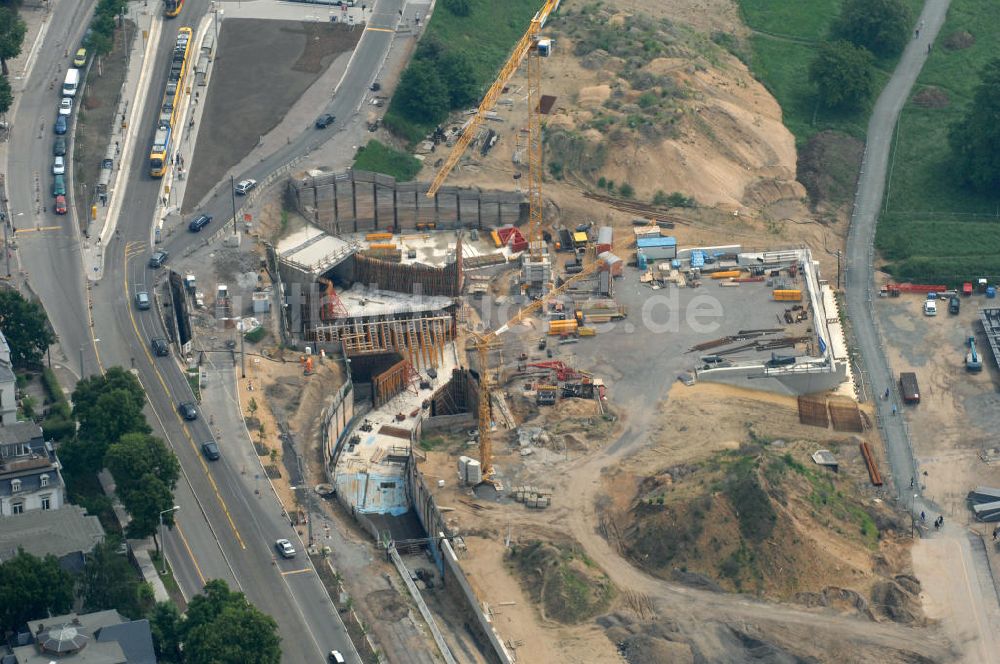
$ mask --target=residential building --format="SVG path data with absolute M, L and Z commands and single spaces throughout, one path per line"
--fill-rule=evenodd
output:
M 27 622 L 28 632 L 17 636 L 19 645 L 12 649 L 12 654 L 0 658 L 0 664 L 50 664 L 55 661 L 62 663 L 97 664 L 157 664 L 149 620 L 128 621 L 115 610 L 107 610 L 83 615 L 71 614 Z
M 16 379 L 11 362 L 10 349 L 5 337 L 0 330 L 0 426 L 16 422 L 17 404 L 17 394 Z
M 7 423 L 0 428 L 0 517 L 11 516 L 34 510 L 56 510 L 62 507 L 65 501 L 65 487 L 59 470 L 60 466 L 52 444 L 44 440 L 41 428 L 33 422 Z
M 62 567 L 71 572 L 82 571 L 85 557 L 104 537 L 103 528 L 98 518 L 87 514 L 84 508 L 73 505 L 65 505 L 62 509 L 46 511 L 38 510 L 0 519 L 0 564 L 18 555 L 19 549 L 41 558 L 50 554 L 58 558 Z

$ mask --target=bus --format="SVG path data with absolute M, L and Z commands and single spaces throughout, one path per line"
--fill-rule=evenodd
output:
M 179 29 L 170 63 L 170 69 L 157 119 L 156 129 L 149 157 L 149 172 L 152 177 L 159 178 L 164 176 L 170 164 L 171 158 L 171 143 L 180 102 L 183 97 L 188 55 L 192 34 L 190 26 Z
M 184 0 L 164 0 L 164 15 L 167 17 L 175 17 L 179 15 L 184 4 Z

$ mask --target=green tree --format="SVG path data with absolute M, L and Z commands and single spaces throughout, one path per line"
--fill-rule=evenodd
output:
M 443 0 L 444 7 L 451 13 L 460 17 L 465 17 L 470 15 L 472 9 L 470 0 Z
M 9 80 L 6 76 L 0 76 L 0 115 L 5 114 L 10 110 L 13 102 L 13 96 Z
M 448 90 L 450 108 L 454 109 L 470 105 L 479 100 L 479 91 L 472 66 L 459 52 L 447 52 L 438 59 L 437 66 L 441 80 L 445 82 Z
M 115 609 L 130 619 L 140 619 L 151 609 L 151 603 L 147 603 L 149 594 L 143 591 L 145 584 L 140 581 L 136 572 L 123 553 L 119 553 L 119 542 L 110 539 L 97 545 L 92 553 L 87 556 L 81 580 L 81 588 L 85 610 L 92 611 Z
M 449 107 L 449 89 L 442 80 L 435 66 L 429 62 L 414 60 L 404 72 L 394 96 L 394 102 L 398 103 L 401 112 L 408 120 L 419 122 L 437 122 L 446 117 Z
M 170 602 L 158 602 L 153 609 L 149 618 L 157 660 L 167 664 L 178 664 L 183 661 L 180 646 L 180 639 L 181 617 L 176 605 Z
M 119 496 L 124 507 L 132 518 L 126 530 L 130 538 L 140 539 L 153 536 L 158 554 L 160 549 L 157 533 L 160 523 L 161 512 L 164 527 L 172 527 L 174 522 L 174 511 L 169 511 L 174 504 L 173 491 L 166 483 L 151 473 L 148 473 L 139 478 L 139 487 Z
M 17 12 L 16 8 L 6 7 L 0 7 L 0 67 L 4 76 L 9 73 L 7 63 L 9 59 L 16 58 L 21 52 L 24 39 L 27 30 L 26 25 Z
M 143 412 L 145 401 L 144 391 L 135 376 L 120 367 L 112 367 L 104 375 L 88 377 L 80 381 L 73 393 L 74 415 L 80 425 L 79 436 L 81 440 L 101 446 L 98 458 L 102 461 L 107 447 L 128 433 L 149 433 L 151 430 L 146 421 Z
M 175 454 L 161 439 L 142 433 L 131 433 L 123 435 L 120 440 L 109 447 L 104 460 L 104 466 L 110 470 L 115 479 L 117 490 L 120 496 L 142 488 L 139 479 L 148 474 L 152 474 L 171 489 L 175 488 L 180 472 L 179 464 Z
M 0 293 L 0 326 L 10 346 L 12 364 L 17 367 L 28 367 L 39 363 L 50 345 L 55 339 L 49 327 L 46 315 L 40 304 L 27 300 L 16 291 L 3 289 Z
M 875 87 L 874 59 L 870 52 L 847 41 L 841 40 L 822 44 L 809 69 L 810 81 L 816 85 L 820 102 L 825 106 L 832 109 L 847 111 L 863 108 L 870 100 Z
M 966 185 L 976 191 L 995 196 L 1000 189 L 1000 111 L 1000 57 L 987 63 L 982 72 L 981 81 L 964 117 L 950 128 L 949 143 L 959 176 Z
M 21 550 L 17 555 L 0 565 L 0 633 L 15 629 L 27 621 L 66 613 L 71 609 L 73 600 L 73 581 L 71 576 L 59 566 L 58 560 L 52 554 L 40 559 Z
M 186 664 L 277 664 L 281 660 L 280 642 L 275 621 L 248 602 L 242 592 L 231 592 L 223 580 L 212 580 L 205 585 L 204 593 L 194 597 L 189 604 L 186 618 L 181 627 L 184 657 Z
M 620 195 L 625 198 L 632 198 L 634 195 L 634 188 L 628 183 L 623 183 L 619 190 Z
M 910 9 L 903 0 L 844 0 L 840 14 L 833 26 L 833 35 L 851 42 L 880 56 L 891 57 L 899 54 L 908 42 L 913 19 Z

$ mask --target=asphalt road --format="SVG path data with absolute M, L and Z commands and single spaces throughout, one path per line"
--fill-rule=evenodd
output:
M 161 181 L 148 177 L 146 166 L 156 107 L 166 79 L 166 66 L 178 26 L 196 25 L 208 9 L 208 0 L 188 0 L 181 18 L 165 23 L 154 57 L 150 59 L 149 94 L 138 131 L 132 170 L 121 185 L 127 188 L 115 236 L 105 251 L 104 278 L 93 286 L 93 328 L 91 332 L 78 233 L 71 216 L 59 217 L 40 209 L 50 207 L 52 129 L 59 94 L 47 86 L 54 77 L 60 84 L 67 65 L 63 44 L 76 44 L 85 28 L 87 11 L 93 3 L 60 3 L 53 12 L 53 20 L 17 112 L 15 127 L 39 117 L 37 131 L 12 133 L 9 196 L 22 264 L 30 268 L 30 281 L 44 303 L 67 355 L 83 346 L 86 373 L 96 372 L 100 365 L 134 367 L 151 402 L 150 421 L 177 453 L 184 474 L 176 493 L 178 526 L 165 537 L 165 547 L 181 588 L 191 596 L 209 579 L 221 578 L 245 592 L 250 600 L 277 620 L 282 638 L 283 660 L 290 662 L 323 661 L 329 649 L 339 649 L 350 662 L 360 662 L 333 604 L 303 554 L 289 561 L 276 557 L 272 542 L 280 536 L 299 542 L 270 491 L 257 493 L 245 464 L 237 461 L 251 446 L 237 410 L 229 400 L 212 405 L 222 432 L 222 459 L 210 463 L 200 453 L 200 443 L 213 438 L 205 418 L 186 423 L 176 411 L 177 402 L 192 399 L 190 387 L 175 358 L 155 358 L 149 350 L 148 339 L 164 335 L 156 311 L 136 311 L 130 301 L 137 289 L 153 291 L 166 272 L 148 270 L 152 216 Z M 359 105 L 391 42 L 391 30 L 368 31 L 328 111 L 342 119 L 350 116 Z M 336 127 L 318 133 L 309 126 L 302 135 L 243 175 L 264 181 L 268 173 L 334 135 Z M 206 209 L 221 219 L 231 210 L 229 184 L 221 184 Z M 167 247 L 173 254 L 191 246 L 198 237 L 184 233 L 175 236 Z M 385 0 L 374 13 L 394 16 L 402 5 L 400 0 Z
M 54 130 L 62 84 L 95 2 L 63 1 L 55 4 L 50 14 L 50 24 L 13 117 L 8 152 L 7 195 L 21 266 L 27 271 L 31 286 L 41 300 L 59 337 L 59 344 L 66 356 L 64 365 L 79 376 L 81 347 L 85 374 L 98 372 L 95 347 L 90 333 L 78 227 L 71 215 L 61 216 L 53 213 L 52 172 Z M 72 163 L 70 151 L 65 160 Z
M 367 90 L 374 81 L 379 68 L 392 42 L 394 28 L 406 0 L 379 0 L 372 10 L 369 25 L 356 48 L 349 66 L 333 97 L 325 109 L 316 108 L 316 116 L 329 112 L 337 118 L 336 122 L 325 130 L 318 130 L 310 126 L 305 127 L 299 136 L 246 171 L 236 177 L 236 181 L 248 178 L 263 182 L 269 174 L 301 155 L 309 153 L 334 135 L 339 127 L 356 113 Z M 233 203 L 229 181 L 223 181 L 198 205 L 197 212 L 211 214 L 216 221 L 212 224 L 220 224 L 233 219 Z M 165 239 L 163 246 L 172 255 L 178 256 L 204 239 L 196 235 L 180 231 Z M 237 218 L 244 199 L 236 196 Z
M 877 395 L 890 388 L 890 400 L 874 399 L 888 457 L 896 483 L 897 497 L 907 506 L 916 493 L 916 512 L 923 508 L 919 481 L 911 488 L 907 480 L 919 476 L 905 428 L 904 417 L 893 415 L 893 408 L 901 409 L 902 403 L 898 396 L 896 377 L 889 364 L 875 326 L 873 300 L 876 295 L 873 265 L 875 230 L 884 195 L 894 131 L 899 114 L 928 55 L 928 44 L 934 41 L 945 19 L 950 0 L 927 0 L 920 18 L 924 23 L 920 38 L 911 40 L 892 75 L 876 102 L 869 121 L 866 146 L 847 243 L 846 274 L 846 302 L 854 337 L 860 349 L 867 375 L 869 388 Z

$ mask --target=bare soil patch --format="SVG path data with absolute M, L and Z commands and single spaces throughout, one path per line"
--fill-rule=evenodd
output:
M 865 145 L 857 139 L 837 131 L 823 131 L 813 136 L 800 150 L 798 156 L 798 178 L 808 193 L 811 207 L 815 210 L 821 207 L 838 207 L 853 199 L 860 165 Z
M 950 99 L 946 91 L 936 86 L 927 86 L 914 95 L 912 100 L 914 104 L 923 108 L 937 109 L 946 108 L 951 104 Z
M 947 35 L 943 41 L 943 46 L 948 49 L 953 51 L 962 50 L 971 47 L 976 41 L 975 37 L 970 33 L 964 30 L 960 30 Z
M 227 171 L 250 153 L 262 137 L 277 125 L 295 102 L 339 54 L 354 48 L 363 31 L 351 31 L 343 24 L 245 19 L 226 19 L 221 30 L 218 51 L 201 121 L 205 124 L 199 136 L 185 193 L 183 208 L 187 212 L 204 197 Z
M 95 193 L 103 159 L 110 143 L 114 139 L 112 126 L 126 72 L 126 54 L 136 33 L 136 25 L 126 19 L 125 28 L 116 30 L 112 52 L 102 58 L 102 67 L 100 71 L 93 61 L 89 67 L 83 96 L 76 114 L 76 129 L 73 141 L 73 158 L 71 183 L 77 215 L 81 228 L 85 228 L 90 217 L 90 207 L 96 200 Z

